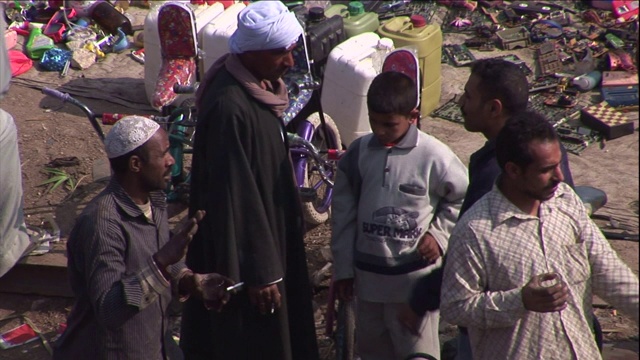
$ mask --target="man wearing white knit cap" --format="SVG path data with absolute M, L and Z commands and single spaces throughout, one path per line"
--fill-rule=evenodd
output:
M 166 132 L 155 122 L 145 117 L 131 116 L 124 118 L 114 125 L 105 140 L 105 149 L 113 171 L 113 176 L 106 189 L 89 203 L 78 218 L 67 243 L 69 275 L 76 301 L 67 321 L 67 328 L 55 345 L 53 359 L 182 359 L 183 355 L 172 338 L 166 315 L 166 310 L 173 294 L 183 301 L 192 295 L 209 308 L 220 310 L 230 295 L 224 291 L 233 281 L 218 274 L 197 274 L 187 268 L 181 259 L 205 212 L 199 211 L 172 236 L 169 230 L 164 192 L 169 180 L 171 167 L 175 162 L 169 153 L 169 142 Z
M 310 287 L 303 239 L 304 231 L 301 210 L 281 117 L 288 104 L 287 88 L 280 77 L 295 64 L 292 52 L 303 30 L 296 17 L 280 1 L 258 1 L 250 4 L 238 14 L 238 29 L 229 40 L 230 53 L 219 59 L 208 71 L 196 97 L 199 113 L 193 156 L 190 212 L 203 208 L 207 213 L 200 225 L 200 229 L 189 246 L 186 264 L 195 271 L 214 271 L 244 283 L 244 289 L 234 296 L 220 313 L 210 313 L 197 301 L 186 301 L 182 316 L 181 346 L 187 359 L 229 359 L 318 360 L 318 355 Z

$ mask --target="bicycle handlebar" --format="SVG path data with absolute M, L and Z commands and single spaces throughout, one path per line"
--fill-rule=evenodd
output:
M 85 105 L 67 93 L 61 92 L 57 90 L 45 87 L 41 90 L 44 95 L 53 97 L 63 101 L 64 102 L 68 102 L 82 109 L 85 114 L 88 118 L 92 126 L 97 133 L 102 142 L 105 138 L 104 133 L 98 122 L 95 114 Z
M 191 94 L 196 92 L 197 86 L 193 85 L 183 85 L 176 83 L 175 83 L 173 87 L 173 89 L 174 93 L 179 94 Z
M 69 101 L 72 99 L 70 95 L 66 93 L 61 92 L 57 90 L 46 87 L 42 89 L 42 93 L 49 96 L 59 99 L 63 101 Z
M 322 165 L 326 165 L 329 161 L 325 159 L 321 156 L 321 151 L 309 141 L 294 133 L 287 133 L 287 138 L 290 144 L 293 145 L 301 146 L 306 149 L 308 154 L 317 162 Z M 329 175 L 325 170 L 324 166 L 319 166 L 318 170 L 322 178 L 329 186 L 333 187 L 334 184 Z M 327 152 L 331 160 L 338 160 L 345 152 L 341 150 L 335 150 L 331 149 Z

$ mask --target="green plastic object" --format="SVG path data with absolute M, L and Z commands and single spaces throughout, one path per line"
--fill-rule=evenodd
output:
M 378 15 L 373 12 L 364 12 L 364 5 L 358 1 L 353 1 L 348 4 L 346 13 L 343 13 L 344 19 L 344 28 L 347 38 L 348 38 L 367 32 L 375 32 L 380 25 L 379 22 Z
M 43 34 L 41 29 L 36 27 L 31 30 L 26 46 L 27 54 L 28 57 L 34 60 L 39 60 L 47 50 L 51 49 L 55 46 L 53 40 L 47 36 Z
M 353 2 L 349 2 L 348 7 L 349 15 L 352 16 L 356 16 L 364 13 L 364 6 L 361 2 L 357 1 L 351 1 Z

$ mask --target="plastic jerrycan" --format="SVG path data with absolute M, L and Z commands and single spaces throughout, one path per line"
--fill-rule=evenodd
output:
M 247 6 L 243 3 L 236 3 L 226 8 L 222 14 L 206 25 L 203 29 L 202 49 L 204 53 L 201 68 L 201 76 L 205 73 L 218 58 L 229 52 L 228 40 L 237 28 L 237 18 L 240 11 Z
M 346 6 L 342 4 L 336 4 L 331 6 L 325 10 L 325 16 L 329 18 L 335 15 L 341 15 L 344 19 L 344 28 L 347 38 L 349 38 L 365 32 L 375 32 L 379 26 L 378 14 L 371 12 L 365 12 L 363 3 L 358 1 L 352 1 Z
M 422 117 L 428 116 L 438 105 L 440 101 L 442 79 L 441 70 L 442 32 L 439 25 L 435 24 L 426 24 L 425 18 L 420 15 L 412 15 L 411 17 L 405 16 L 396 17 L 391 19 L 378 28 L 378 32 L 381 36 L 391 38 L 394 42 L 395 48 L 410 46 L 417 48 L 422 81 L 421 104 L 420 110 Z
M 144 64 L 145 86 L 146 93 L 149 103 L 151 103 L 162 63 L 160 41 L 158 27 L 158 14 L 162 4 L 151 9 L 145 18 L 144 29 L 144 40 L 145 62 Z M 191 5 L 196 21 L 195 27 L 197 32 L 198 48 L 202 48 L 203 29 L 207 24 L 218 16 L 223 13 L 224 7 L 222 3 L 217 2 L 210 5 Z M 185 99 L 194 95 L 185 93 L 177 98 L 173 103 L 179 103 Z M 174 1 L 177 2 L 187 2 L 185 1 Z
M 322 86 L 321 101 L 324 112 L 331 116 L 338 128 L 344 145 L 349 146 L 354 139 L 371 132 L 368 116 L 368 111 L 366 103 L 366 94 L 373 79 L 378 73 L 372 64 L 372 57 L 376 50 L 380 37 L 375 32 L 366 32 L 348 39 L 338 45 L 330 52 L 325 69 Z

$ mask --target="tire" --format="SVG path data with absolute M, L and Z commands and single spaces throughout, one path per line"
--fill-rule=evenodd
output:
M 314 201 L 302 203 L 302 207 L 304 219 L 309 225 L 320 225 L 328 220 L 330 212 L 331 191 L 327 192 L 327 184 L 322 182 L 320 175 L 316 172 L 308 170 L 318 165 L 307 157 L 297 160 L 306 162 L 304 172 L 303 187 L 312 188 L 317 188 L 317 199 Z M 324 114 L 328 135 L 331 139 L 329 142 L 325 141 L 325 133 L 322 128 L 319 113 L 315 112 L 309 116 L 306 120 L 313 125 L 314 130 L 311 142 L 320 150 L 326 150 L 330 148 L 341 148 L 342 143 L 338 129 L 332 118 L 328 114 Z M 333 168 L 331 172 L 335 175 Z
M 339 301 L 337 314 L 335 335 L 335 346 L 336 360 L 354 360 L 356 355 L 355 346 L 355 300 L 347 301 Z

